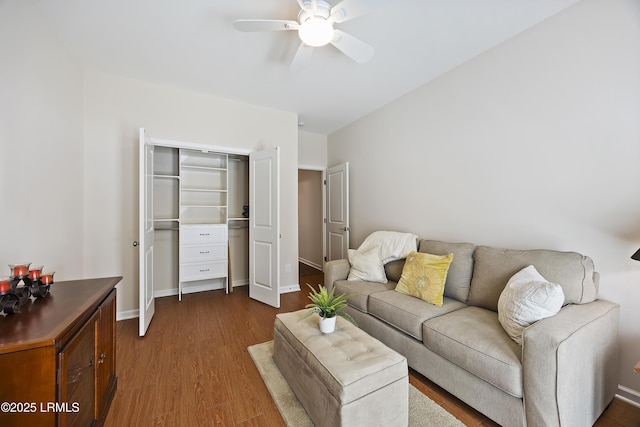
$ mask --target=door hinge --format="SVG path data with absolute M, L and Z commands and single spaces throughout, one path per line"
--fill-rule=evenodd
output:
M 326 187 L 327 183 L 326 179 L 324 180 L 323 181 L 323 185 L 325 185 Z
M 323 221 L 326 225 L 327 223 L 327 218 L 323 218 Z
M 325 255 L 324 260 L 326 263 L 328 260 L 328 259 Z

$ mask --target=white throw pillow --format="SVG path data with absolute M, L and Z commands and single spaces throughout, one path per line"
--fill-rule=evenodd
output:
M 498 315 L 499 321 L 509 336 L 518 344 L 522 345 L 522 336 L 524 329 L 539 320 L 550 317 L 558 313 L 564 302 L 564 294 L 559 284 L 549 282 L 531 265 L 521 270 L 512 277 L 499 297 L 498 306 Z
M 348 255 L 351 268 L 347 280 L 352 281 L 363 281 L 387 283 L 387 280 L 383 265 L 380 259 L 378 247 L 362 251 L 353 249 L 348 249 Z

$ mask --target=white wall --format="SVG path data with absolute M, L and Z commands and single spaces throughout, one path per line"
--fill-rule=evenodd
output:
M 131 245 L 138 237 L 138 128 L 144 127 L 149 137 L 254 150 L 278 146 L 282 147 L 281 156 L 281 287 L 296 285 L 298 280 L 297 247 L 298 238 L 297 221 L 297 197 L 298 131 L 296 114 L 258 107 L 162 86 L 106 75 L 92 73 L 86 75 L 84 84 L 85 120 L 84 138 L 85 142 L 85 273 L 90 276 L 120 275 L 125 276 L 119 287 L 117 306 L 120 313 L 138 309 L 138 249 Z M 287 274 L 285 267 L 288 263 L 292 270 Z
M 45 270 L 56 271 L 55 281 L 83 278 L 83 202 L 82 85 L 81 71 L 58 40 L 37 8 L 22 0 L 6 0 L 0 2 L 0 276 L 9 275 L 8 263 L 31 261 L 35 264 L 44 264 Z
M 470 242 L 514 248 L 543 248 L 577 251 L 591 256 L 601 274 L 600 296 L 621 304 L 619 382 L 624 386 L 640 392 L 640 376 L 632 371 L 640 355 L 640 263 L 628 259 L 640 245 L 640 201 L 638 189 L 640 173 L 640 2 L 633 0 L 585 0 L 328 137 L 329 165 L 349 160 L 351 171 L 351 204 L 352 246 L 356 248 L 370 232 L 380 229 L 408 230 L 427 238 Z
M 298 164 L 301 169 L 322 170 L 327 168 L 327 136 L 325 135 L 300 130 L 298 133 Z
M 299 257 L 302 262 L 317 268 L 322 269 L 324 255 L 323 250 L 323 216 L 322 175 L 320 171 L 327 169 L 327 135 L 320 134 L 299 130 L 298 135 L 298 167 L 300 168 L 298 181 L 299 205 L 298 211 L 299 221 Z

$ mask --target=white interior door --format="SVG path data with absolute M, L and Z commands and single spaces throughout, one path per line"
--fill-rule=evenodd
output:
M 249 296 L 254 299 L 277 308 L 280 306 L 280 294 L 279 290 L 280 268 L 279 189 L 279 147 L 251 153 L 249 159 L 249 198 L 250 202 L 249 229 Z
M 153 203 L 153 176 L 154 170 L 153 145 L 146 143 L 144 129 L 140 129 L 139 144 L 140 157 L 139 164 L 139 277 L 139 335 L 144 337 L 155 311 L 155 303 L 153 289 L 153 262 L 154 240 Z
M 327 169 L 325 176 L 326 184 L 326 201 L 325 205 L 326 225 L 325 246 L 326 252 L 325 257 L 325 261 L 348 258 L 349 238 L 350 231 L 349 222 L 349 166 L 347 161 Z

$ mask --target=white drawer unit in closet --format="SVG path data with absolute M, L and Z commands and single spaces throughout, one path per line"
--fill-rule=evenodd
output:
M 182 225 L 180 229 L 180 273 L 179 296 L 181 300 L 183 289 L 183 282 L 188 282 L 222 278 L 226 279 L 228 274 L 228 242 L 228 233 L 226 224 L 199 224 L 197 225 Z

